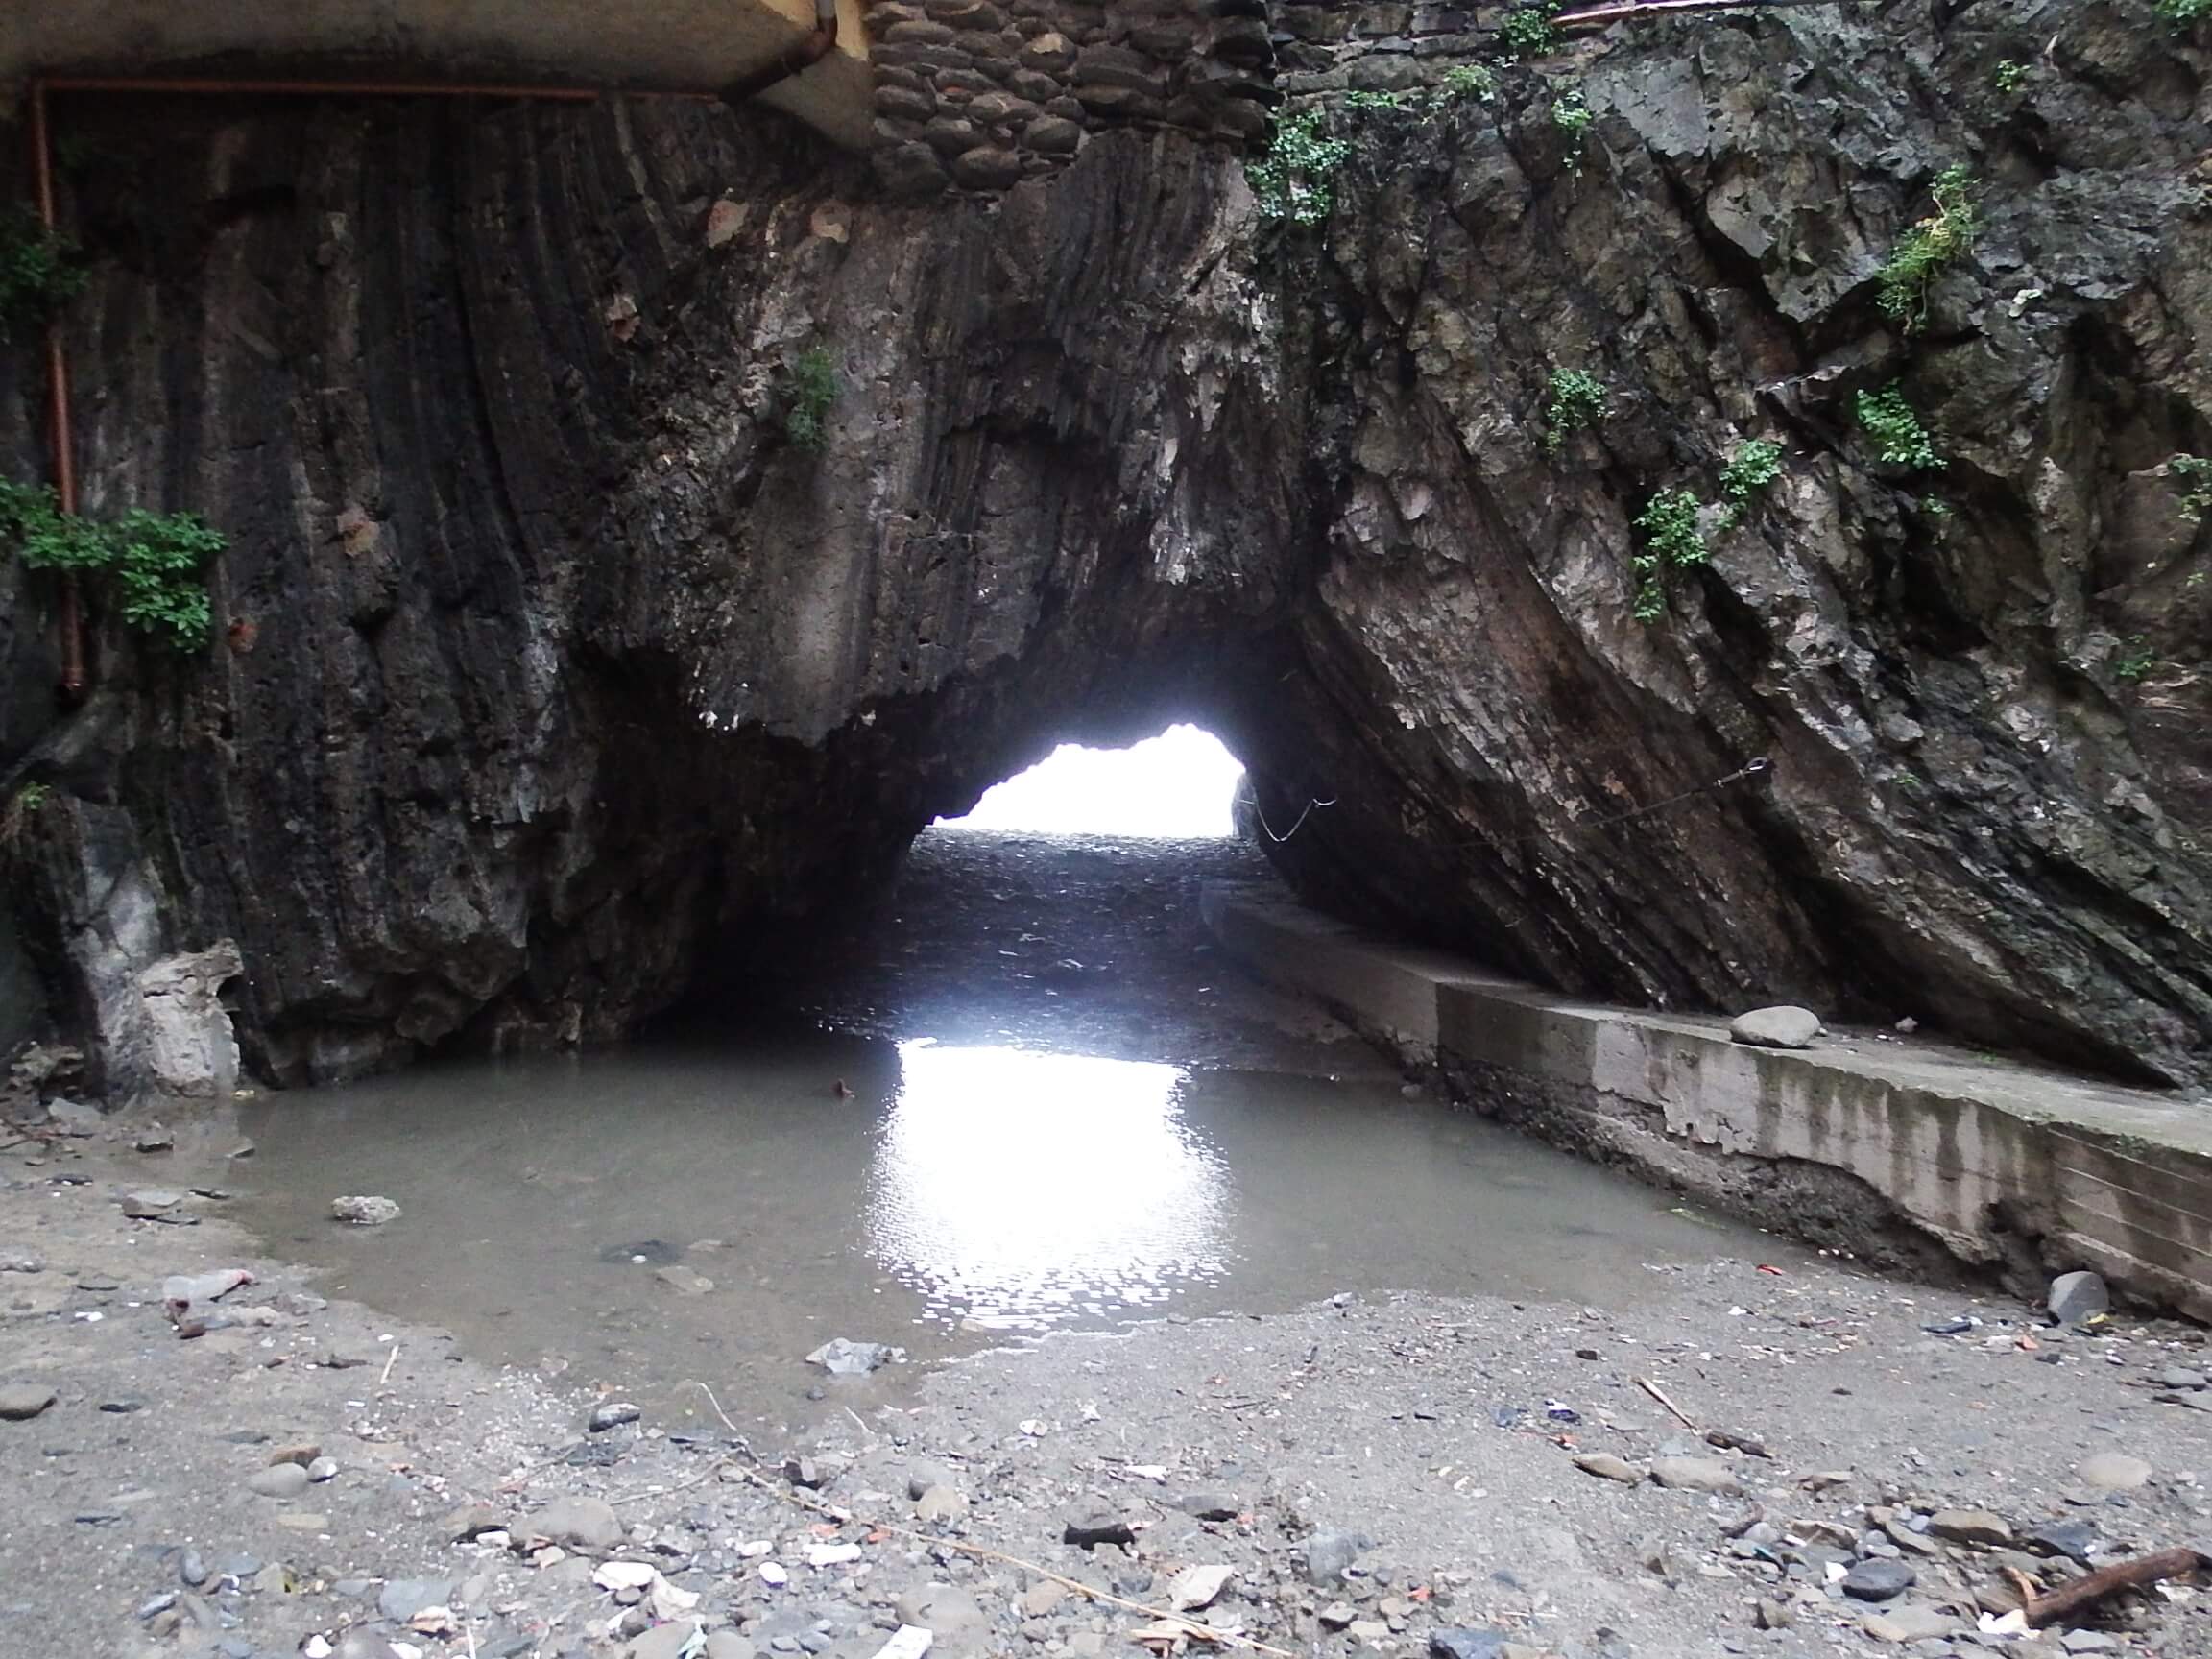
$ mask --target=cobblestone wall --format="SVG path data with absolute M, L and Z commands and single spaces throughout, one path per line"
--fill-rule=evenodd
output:
M 1118 124 L 1166 124 L 1240 143 L 1265 132 L 1273 90 L 1274 45 L 1262 0 L 883 0 L 867 13 L 875 73 L 876 167 L 887 185 L 900 194 L 927 197 L 950 188 L 992 191 L 1065 164 L 1094 132 Z

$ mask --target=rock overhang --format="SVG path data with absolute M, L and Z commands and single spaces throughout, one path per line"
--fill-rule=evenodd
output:
M 710 94 L 773 62 L 807 36 L 815 26 L 814 0 L 301 0 L 276 7 L 255 0 L 74 0 L 73 5 L 22 8 L 0 17 L 0 85 L 15 88 L 35 76 L 132 75 L 319 78 L 368 76 L 431 83 L 541 83 L 571 87 Z M 838 0 L 838 43 L 827 58 L 761 93 L 762 101 L 808 123 L 842 145 L 858 149 L 869 142 L 871 81 L 861 0 Z

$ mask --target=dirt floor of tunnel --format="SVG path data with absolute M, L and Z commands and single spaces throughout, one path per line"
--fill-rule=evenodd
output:
M 888 1393 L 870 1379 L 820 1378 L 828 1414 L 801 1429 L 762 1427 L 713 1348 L 698 1346 L 697 1370 L 747 1432 L 744 1449 L 710 1410 L 649 1403 L 643 1421 L 591 1433 L 585 1418 L 624 1381 L 601 1364 L 545 1372 L 484 1363 L 485 1333 L 327 1290 L 281 1237 L 256 1240 L 233 1219 L 267 1150 L 204 1175 L 236 1142 L 227 1119 L 172 1125 L 178 1152 L 138 1154 L 132 1125 L 0 1145 L 0 1384 L 55 1400 L 0 1429 L 0 1651 L 42 1659 L 86 1651 L 269 1658 L 331 1643 L 346 1659 L 466 1655 L 673 1658 L 703 1626 L 711 1659 L 794 1651 L 873 1659 L 902 1622 L 932 1629 L 935 1654 L 1129 1654 L 1145 1620 L 951 1545 L 999 1550 L 1123 1599 L 1169 1606 L 1186 1569 L 1227 1569 L 1226 1589 L 1191 1616 L 1298 1654 L 1421 1653 L 1440 1627 L 1479 1631 L 1462 1650 L 1617 1659 L 1732 1650 L 1792 1656 L 1889 1648 L 1889 1633 L 1925 1629 L 1917 1653 L 1966 1652 L 2013 1569 L 2055 1577 L 2073 1569 L 2028 1537 L 2058 1538 L 2101 1563 L 2212 1531 L 2212 1401 L 2202 1332 L 2129 1321 L 2090 1334 L 2048 1331 L 2022 1306 L 1882 1280 L 1732 1233 L 1700 1259 L 1626 1261 L 1607 1295 L 1368 1291 L 1348 1278 L 1307 1308 L 1158 1317 L 1117 1335 L 1067 1334 L 933 1366 Z M 1250 850 L 928 836 L 838 1000 L 815 1003 L 831 1044 L 1000 1046 L 1362 1079 L 1395 1102 L 1395 1076 L 1330 1022 L 1240 984 L 1207 951 L 1189 882 L 1252 870 Z M 2179 1588 L 2120 1608 L 2106 1651 L 2212 1654 L 2204 1599 Z M 180 1340 L 159 1310 L 163 1276 L 238 1265 L 259 1278 L 220 1302 L 210 1334 Z M 555 1191 L 516 1249 L 558 1278 L 555 1222 L 581 1214 L 594 1240 L 610 1200 L 587 1185 Z M 336 1466 L 289 1496 L 259 1492 L 271 1456 L 312 1443 Z M 174 1189 L 192 1225 L 131 1218 L 116 1198 L 150 1183 Z M 1132 1527 L 1128 1548 L 1073 1546 L 1067 1527 L 1101 1509 Z M 1320 1185 L 1274 1201 L 1297 1230 L 1327 1232 Z M 610 1561 L 661 1575 L 634 1604 L 593 1580 Z M 1530 1225 L 1495 1243 L 1498 1253 L 1543 1259 L 1567 1245 Z M 1845 1574 L 1898 1576 L 1914 1582 L 1879 1603 L 1842 1592 Z M 1380 1192 L 1362 1200 L 1411 1237 L 1419 1215 Z M 485 1248 L 460 1242 L 444 1259 L 455 1279 L 478 1273 Z M 828 1078 L 810 1053 L 793 1084 L 821 1101 Z M 809 1458 L 819 1488 L 787 1486 L 784 1457 Z M 428 1209 L 357 1238 L 402 1241 Z M 827 1522 L 795 1497 L 867 1518 Z M 674 1322 L 682 1294 L 638 1305 Z M 2056 1656 L 2054 1639 L 2008 1650 Z

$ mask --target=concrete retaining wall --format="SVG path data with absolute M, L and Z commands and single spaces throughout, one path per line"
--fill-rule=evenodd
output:
M 1854 1220 L 1841 1194 L 1856 1190 L 1965 1262 L 2028 1272 L 2091 1266 L 2134 1299 L 2212 1320 L 2212 1102 L 2094 1083 L 1920 1040 L 1836 1033 L 1806 1052 L 1738 1046 L 1721 1021 L 1582 1002 L 1482 972 L 1445 954 L 1389 946 L 1260 889 L 1214 883 L 1202 897 L 1207 924 L 1237 960 L 1272 982 L 1313 996 L 1416 1063 L 1440 1069 L 1475 1106 L 1587 1151 L 1622 1159 L 1822 1243 L 1841 1242 Z

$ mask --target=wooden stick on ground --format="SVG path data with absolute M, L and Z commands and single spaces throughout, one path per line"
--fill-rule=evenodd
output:
M 1701 1432 L 1696 1423 L 1672 1401 L 1657 1384 L 1648 1379 L 1640 1376 L 1632 1379 L 1635 1383 L 1659 1403 L 1679 1422 L 1694 1432 Z
M 2212 1558 L 2195 1548 L 2183 1546 L 2119 1562 L 2096 1570 L 2031 1601 L 2025 1611 L 2028 1623 L 2038 1627 L 2054 1623 L 2125 1588 L 2143 1588 L 2166 1578 L 2181 1575 L 2212 1562 Z

